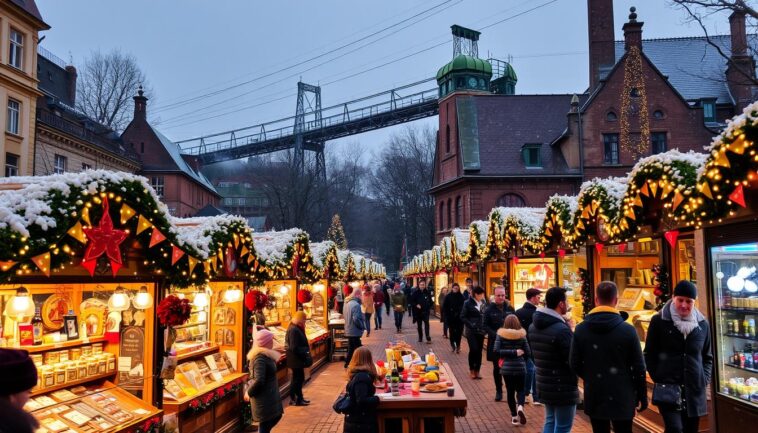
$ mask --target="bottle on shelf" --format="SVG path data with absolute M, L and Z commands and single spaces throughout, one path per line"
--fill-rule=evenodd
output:
M 43 341 L 43 335 L 44 327 L 43 320 L 40 313 L 40 308 L 36 306 L 35 314 L 31 322 L 33 330 L 33 345 L 41 345 Z
M 399 396 L 399 390 L 400 376 L 398 372 L 397 368 L 393 368 L 391 374 L 391 392 L 393 396 Z

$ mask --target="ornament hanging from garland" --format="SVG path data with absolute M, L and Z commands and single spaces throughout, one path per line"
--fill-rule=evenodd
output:
M 297 299 L 298 303 L 303 304 L 311 302 L 311 301 L 313 297 L 312 293 L 308 290 L 304 289 L 300 289 L 297 293 Z
M 648 113 L 647 96 L 643 68 L 642 56 L 638 47 L 632 46 L 628 51 L 624 66 L 624 80 L 621 97 L 620 136 L 620 149 L 632 155 L 634 162 L 646 154 L 650 141 L 650 133 Z M 630 118 L 637 118 L 639 132 L 635 138 L 630 131 Z
M 101 218 L 97 227 L 88 227 L 82 229 L 88 240 L 87 248 L 81 264 L 93 276 L 97 264 L 98 258 L 104 254 L 108 257 L 110 264 L 113 276 L 116 276 L 117 272 L 122 266 L 122 259 L 119 247 L 121 243 L 127 238 L 127 231 L 115 229 L 109 211 L 109 204 L 107 196 L 103 198 L 103 213 Z
M 656 310 L 660 310 L 671 297 L 671 291 L 669 285 L 669 274 L 667 268 L 663 265 L 655 265 L 652 269 L 654 276 L 656 287 L 654 290 L 654 294 L 656 297 Z

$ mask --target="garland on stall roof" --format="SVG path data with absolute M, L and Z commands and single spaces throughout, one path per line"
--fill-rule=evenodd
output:
M 654 290 L 654 294 L 656 297 L 656 310 L 660 310 L 671 297 L 671 291 L 669 283 L 669 273 L 665 265 L 660 264 L 653 266 L 652 271 L 654 275 L 656 286 Z
M 187 407 L 187 411 L 193 414 L 204 411 L 210 407 L 216 402 L 234 393 L 242 387 L 245 382 L 245 378 L 241 378 L 217 388 L 213 391 L 206 394 L 191 401 Z
M 594 304 L 592 289 L 589 279 L 588 270 L 584 268 L 579 268 L 578 273 L 580 279 L 581 285 L 580 291 L 582 303 L 582 314 L 584 318 L 592 309 Z

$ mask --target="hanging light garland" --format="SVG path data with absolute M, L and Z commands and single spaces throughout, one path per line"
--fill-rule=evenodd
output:
M 620 149 L 632 155 L 635 161 L 646 153 L 650 139 L 650 133 L 648 113 L 647 96 L 644 75 L 642 67 L 642 57 L 638 46 L 632 46 L 629 50 L 624 65 L 624 80 L 621 98 L 622 102 L 620 124 L 621 128 L 620 141 Z M 633 141 L 630 129 L 630 117 L 638 117 L 639 139 Z M 637 113 L 632 113 L 635 106 L 639 108 Z M 638 99 L 637 103 L 633 104 L 632 98 Z

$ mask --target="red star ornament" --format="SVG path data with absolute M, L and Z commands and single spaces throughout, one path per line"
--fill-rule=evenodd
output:
M 89 242 L 81 265 L 88 270 L 91 276 L 93 276 L 98 258 L 105 253 L 109 259 L 113 275 L 114 277 L 122 266 L 122 260 L 119 247 L 122 242 L 127 238 L 127 231 L 114 229 L 113 223 L 109 213 L 109 205 L 107 197 L 103 197 L 103 214 L 97 227 L 82 228 Z

